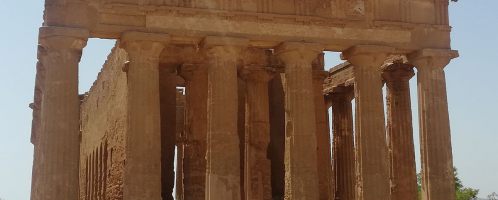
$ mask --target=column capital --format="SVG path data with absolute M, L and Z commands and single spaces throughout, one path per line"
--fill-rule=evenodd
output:
M 202 64 L 192 64 L 187 63 L 183 64 L 179 67 L 178 74 L 187 81 L 191 81 L 193 77 L 193 74 L 197 71 L 203 71 L 207 73 L 207 68 Z
M 319 80 L 324 81 L 326 77 L 327 78 L 329 74 L 329 72 L 328 71 L 320 70 L 313 70 L 313 79 L 315 80 Z
M 311 64 L 318 56 L 323 50 L 322 45 L 315 43 L 293 42 L 285 42 L 278 46 L 275 50 L 275 54 L 286 64 L 300 62 L 306 62 Z
M 272 54 L 273 54 L 271 50 L 254 48 L 247 48 L 243 53 L 243 61 L 244 65 L 248 66 L 252 66 L 251 65 L 264 67 L 271 66 L 271 60 Z
M 318 55 L 318 56 L 314 61 L 313 59 L 312 66 L 313 70 L 317 70 L 315 71 L 322 70 L 323 72 L 325 65 L 325 60 L 324 56 L 325 54 L 323 52 Z
M 273 77 L 276 71 L 274 68 L 267 67 L 253 66 L 244 66 L 239 72 L 240 77 L 247 81 L 259 82 L 263 82 L 265 83 L 271 80 Z
M 395 48 L 391 47 L 384 46 L 368 45 L 360 45 L 349 48 L 341 54 L 341 59 L 349 61 L 352 64 L 356 66 L 380 67 L 389 55 L 395 51 Z
M 399 63 L 393 63 L 393 64 L 386 66 L 383 70 L 383 72 L 382 77 L 383 77 L 385 81 L 389 82 L 396 81 L 409 81 L 415 74 L 413 68 L 413 66 L 409 64 Z
M 78 28 L 58 27 L 41 27 L 39 30 L 39 41 L 40 45 L 44 50 L 55 49 L 75 50 L 80 51 L 85 47 L 89 36 L 89 31 L 85 29 Z
M 417 51 L 408 55 L 408 61 L 412 64 L 420 71 L 427 69 L 442 69 L 453 59 L 459 57 L 459 53 L 455 50 L 443 49 L 423 49 L 418 51 Z
M 348 101 L 352 101 L 354 98 L 354 87 L 350 86 L 338 86 L 340 87 L 335 87 L 333 88 L 331 93 L 329 93 L 328 98 L 331 100 L 332 104 L 339 103 L 338 99 L 344 99 Z
M 132 59 L 135 58 L 135 59 L 139 57 L 144 58 L 150 58 L 150 57 L 159 59 L 160 54 L 165 47 L 165 46 L 170 40 L 170 36 L 166 34 L 153 33 L 139 32 L 126 32 L 122 34 L 120 42 L 120 47 L 124 49 Z
M 208 36 L 201 42 L 201 46 L 205 49 L 207 55 L 221 58 L 238 59 L 242 53 L 242 49 L 246 48 L 249 44 L 249 40 L 244 38 L 224 37 Z

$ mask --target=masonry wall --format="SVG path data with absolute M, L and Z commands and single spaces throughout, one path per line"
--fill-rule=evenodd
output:
M 126 108 L 127 102 L 127 82 L 126 73 L 122 70 L 127 60 L 127 55 L 124 50 L 114 47 L 96 81 L 90 90 L 85 96 L 81 105 L 81 138 L 80 171 L 80 200 L 99 199 L 110 199 L 108 200 L 122 199 L 123 194 L 122 189 L 125 158 L 125 139 L 127 120 Z

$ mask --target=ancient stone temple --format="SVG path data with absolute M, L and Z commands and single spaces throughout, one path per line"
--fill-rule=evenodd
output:
M 32 200 L 249 200 L 417 200 L 417 193 L 412 116 L 409 81 L 415 74 L 417 78 L 422 170 L 422 198 L 426 200 L 455 200 L 451 143 L 444 68 L 458 53 L 450 48 L 450 27 L 448 21 L 448 0 L 92 0 L 46 0 L 43 26 L 39 29 L 39 43 L 37 71 L 33 110 L 32 141 L 34 148 Z M 117 39 L 116 44 L 89 92 L 78 94 L 78 65 L 88 38 Z M 341 52 L 345 63 L 325 72 L 324 51 Z M 386 100 L 383 96 L 384 85 L 387 89 Z

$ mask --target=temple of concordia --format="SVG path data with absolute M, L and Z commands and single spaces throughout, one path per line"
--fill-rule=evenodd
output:
M 444 68 L 458 53 L 450 48 L 450 27 L 448 21 L 448 0 L 122 0 L 45 0 L 44 24 L 40 29 L 37 71 L 33 110 L 32 142 L 35 146 L 31 200 L 173 200 L 333 200 L 417 200 L 417 189 L 409 79 L 417 75 L 422 177 L 422 200 L 455 200 L 451 143 Z M 82 52 L 89 38 L 117 39 L 116 43 L 96 81 L 88 93 L 78 94 L 78 67 Z M 324 70 L 324 51 L 340 52 L 345 63 L 328 70 Z M 329 107 L 332 111 L 332 124 L 329 126 Z M 387 92 L 385 102 L 383 95 L 384 85 Z

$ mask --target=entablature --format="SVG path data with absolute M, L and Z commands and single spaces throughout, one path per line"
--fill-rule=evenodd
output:
M 65 3 L 46 4 L 45 21 L 44 26 L 56 26 L 85 28 L 90 31 L 91 37 L 102 38 L 119 39 L 124 32 L 133 31 L 166 33 L 170 35 L 172 44 L 188 45 L 197 44 L 207 36 L 218 36 L 241 37 L 249 39 L 251 47 L 273 48 L 283 42 L 294 41 L 298 42 L 303 41 L 323 44 L 326 50 L 341 51 L 356 45 L 380 45 L 396 47 L 399 53 L 407 53 L 418 49 L 429 48 L 450 49 L 450 28 L 447 22 L 447 0 L 419 0 L 413 1 L 401 0 L 310 0 L 289 2 L 282 0 L 234 0 L 228 1 L 206 0 L 140 0 L 89 0 L 85 1 L 69 0 Z

